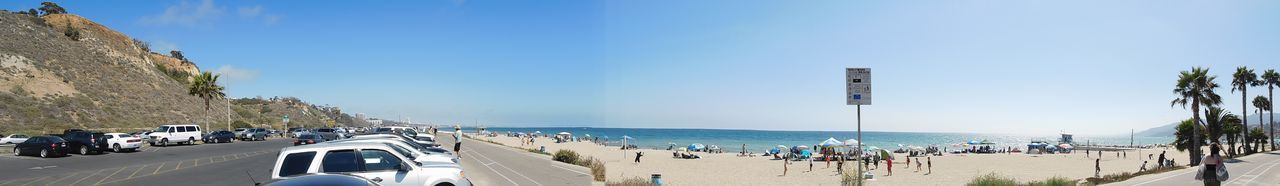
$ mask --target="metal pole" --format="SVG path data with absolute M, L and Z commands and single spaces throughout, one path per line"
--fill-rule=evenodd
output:
M 856 105 L 857 115 L 857 130 L 858 145 L 857 143 L 858 149 L 857 149 L 860 153 L 862 148 L 863 141 L 861 133 L 862 132 L 861 128 L 860 115 L 860 105 Z M 863 159 L 862 159 L 861 153 L 857 159 L 859 160 L 857 164 L 858 164 L 858 169 L 856 177 L 856 181 L 858 186 L 863 186 L 862 180 L 863 172 L 863 167 L 864 163 L 862 163 Z

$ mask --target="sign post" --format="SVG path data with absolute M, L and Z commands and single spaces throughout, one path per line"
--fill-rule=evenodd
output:
M 863 141 L 861 133 L 860 106 L 865 105 L 871 105 L 871 99 L 870 68 L 846 68 L 847 86 L 847 105 L 855 105 L 856 109 L 857 135 L 858 144 L 856 145 L 859 152 L 862 152 L 862 145 Z M 863 185 L 863 163 L 856 163 L 858 167 L 856 183 L 860 186 Z M 864 161 L 861 157 L 857 160 Z
M 288 124 L 290 120 L 289 121 L 289 117 L 286 113 L 286 115 L 284 115 L 282 119 L 282 123 L 284 124 L 286 130 L 287 130 L 289 125 Z

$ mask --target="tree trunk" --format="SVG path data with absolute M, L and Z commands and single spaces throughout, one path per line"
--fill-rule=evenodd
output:
M 1194 120 L 1192 132 L 1191 152 L 1189 155 L 1189 165 L 1194 166 L 1199 165 L 1200 149 L 1200 144 L 1199 133 L 1202 131 L 1198 131 L 1202 128 L 1200 125 L 1199 104 L 1200 104 L 1198 98 L 1193 98 L 1192 103 L 1193 120 Z
M 1248 124 L 1247 112 L 1247 108 L 1248 104 L 1246 100 L 1247 100 L 1247 85 L 1245 85 L 1240 87 L 1242 99 L 1242 114 L 1241 119 L 1242 117 L 1243 125 L 1245 130 L 1242 132 L 1246 135 L 1245 136 L 1247 140 L 1249 130 L 1247 129 L 1249 125 Z M 1246 153 L 1252 153 L 1253 151 L 1249 144 L 1250 143 L 1243 143 L 1244 149 L 1251 149 L 1246 151 L 1248 152 Z
M 1274 128 L 1275 120 L 1274 115 L 1274 111 L 1276 108 L 1274 104 L 1273 92 L 1274 86 L 1268 86 L 1268 99 L 1270 107 L 1270 111 L 1271 115 L 1269 115 L 1270 121 L 1268 125 L 1267 131 L 1269 131 L 1268 136 L 1269 142 L 1270 140 L 1271 151 L 1275 151 L 1276 149 L 1275 137 Z

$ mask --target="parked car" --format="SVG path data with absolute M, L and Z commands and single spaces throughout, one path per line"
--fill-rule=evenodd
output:
M 64 139 L 54 136 L 35 136 L 21 143 L 16 144 L 13 150 L 15 156 L 20 156 L 35 153 L 40 157 L 44 158 L 66 156 L 67 154 L 66 150 L 68 145 Z
M 314 144 L 326 141 L 324 138 L 319 136 L 320 135 L 308 134 L 303 134 L 299 136 L 298 137 L 294 143 L 295 146 L 301 145 Z
M 459 163 L 459 159 L 451 154 L 433 153 L 429 151 L 425 151 L 423 147 L 419 146 L 415 146 L 410 142 L 406 142 L 391 138 L 385 138 L 383 139 L 351 139 L 326 142 L 327 143 L 355 143 L 372 142 L 381 143 L 390 146 L 401 154 L 417 162 L 424 163 L 451 163 L 455 164 Z
M 311 173 L 346 173 L 365 178 L 378 184 L 395 186 L 404 185 L 442 185 L 471 186 L 470 181 L 464 177 L 462 167 L 456 164 L 426 164 L 412 161 L 389 146 L 381 143 L 367 142 L 362 143 L 352 142 L 348 143 L 330 143 L 315 145 L 288 147 L 281 150 L 272 169 L 272 179 L 301 175 Z
M 220 130 L 222 131 L 217 131 L 207 134 L 202 137 L 202 141 L 207 144 L 210 143 L 228 143 L 232 142 L 235 138 L 235 134 L 230 131 Z
M 261 128 L 250 128 L 252 129 L 247 129 L 239 134 L 238 133 L 237 138 L 243 141 L 256 141 L 265 140 L 266 136 L 268 135 L 267 133 L 267 129 Z
M 197 138 L 203 137 L 202 136 L 201 128 L 197 125 L 162 125 L 155 130 L 150 135 L 149 133 L 148 143 L 153 146 L 167 146 L 171 144 L 194 144 Z
M 246 131 L 249 129 L 247 128 L 236 128 L 235 130 L 234 128 L 234 133 L 237 137 L 241 135 Z
M 359 176 L 347 174 L 310 173 L 312 174 L 305 174 L 272 180 L 262 185 L 264 186 L 330 186 L 378 186 L 378 184 Z
M 309 133 L 309 130 L 305 128 L 291 128 L 289 131 L 289 137 L 293 137 L 295 138 L 301 135 Z
M 75 153 L 84 155 L 93 154 L 99 154 L 110 148 L 107 142 L 104 138 L 105 134 L 101 132 L 95 132 L 78 129 L 68 129 L 62 134 L 61 138 L 66 141 L 69 149 L 73 149 Z
M 29 138 L 27 135 L 23 134 L 10 134 L 10 135 L 3 137 L 5 138 L 0 138 L 0 143 L 7 144 L 14 144 L 21 143 L 25 141 Z
M 113 152 L 132 151 L 136 151 L 142 147 L 142 139 L 125 133 L 107 133 L 103 136 L 108 145 L 109 144 Z
M 316 128 L 314 134 L 318 135 L 324 138 L 328 141 L 337 140 L 338 138 L 338 134 L 334 129 L 330 128 L 318 128 L 317 130 Z

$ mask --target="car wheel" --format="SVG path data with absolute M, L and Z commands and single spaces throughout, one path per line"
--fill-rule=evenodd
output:
M 14 152 L 14 156 L 21 156 L 21 152 L 20 148 L 15 147 L 13 151 Z
M 83 145 L 80 148 L 80 154 L 84 155 L 88 155 L 89 153 L 88 147 Z
M 165 139 L 162 139 L 160 143 L 162 147 L 166 147 L 168 146 L 168 142 L 167 138 L 163 138 Z
M 195 143 L 195 142 L 194 138 L 189 138 L 188 143 L 187 141 L 188 145 L 194 145 Z
M 49 157 L 48 152 L 48 150 L 46 149 L 42 149 L 40 153 L 40 157 L 44 158 L 48 158 Z
M 121 152 L 120 145 L 118 144 L 114 144 L 113 147 L 113 152 Z

